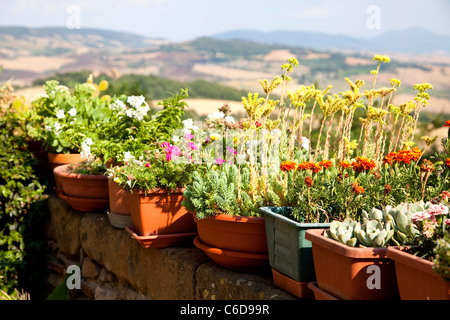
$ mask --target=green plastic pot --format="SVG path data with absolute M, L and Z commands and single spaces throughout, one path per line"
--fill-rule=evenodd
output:
M 264 215 L 267 241 L 268 247 L 269 263 L 271 268 L 298 282 L 312 282 L 316 280 L 312 250 L 312 243 L 304 238 L 307 229 L 323 229 L 329 228 L 330 223 L 299 223 L 293 220 L 289 216 L 292 211 L 292 207 L 263 207 L 259 209 Z

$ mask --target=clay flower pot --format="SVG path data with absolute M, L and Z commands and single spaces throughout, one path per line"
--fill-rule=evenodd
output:
M 262 271 L 267 269 L 269 265 L 269 260 L 267 252 L 267 242 L 266 238 L 264 218 L 260 217 L 247 217 L 222 214 L 204 219 L 198 219 L 193 213 L 196 224 L 197 222 L 198 236 L 193 243 L 202 250 L 216 263 L 225 267 L 236 270 L 249 272 Z
M 127 191 L 117 183 L 110 179 L 108 186 L 109 204 L 108 217 L 110 222 L 112 226 L 123 229 L 132 225 L 131 213 L 129 203 L 129 192 Z
M 69 154 L 57 153 L 52 153 L 48 152 L 47 155 L 48 161 L 50 165 L 52 171 L 57 167 L 62 165 L 80 163 L 78 162 L 84 161 L 83 160 L 80 153 Z M 54 175 L 55 183 L 55 190 L 57 194 L 61 193 L 62 191 L 62 187 L 61 182 L 58 175 Z
M 399 297 L 395 272 L 394 262 L 387 257 L 387 248 L 357 248 L 349 246 L 328 238 L 323 235 L 325 229 L 311 229 L 306 231 L 306 239 L 310 240 L 312 245 L 314 264 L 318 287 L 325 292 L 334 297 L 340 300 L 397 300 Z
M 136 190 L 128 193 L 129 205 L 132 222 L 132 227 L 127 227 L 126 230 L 145 247 L 159 247 L 179 245 L 188 243 L 192 245 L 192 240 L 197 234 L 197 227 L 193 219 L 192 215 L 187 212 L 181 204 L 184 198 L 182 189 L 174 190 L 169 196 L 167 189 L 155 189 L 146 193 Z
M 390 247 L 387 252 L 387 256 L 394 261 L 397 281 L 401 301 L 402 300 L 450 300 L 450 281 L 443 280 L 433 269 L 433 262 L 417 257 L 412 254 L 402 251 L 401 248 L 395 247 Z
M 56 178 L 57 176 L 61 184 L 61 191 L 58 195 L 63 199 L 71 206 L 75 209 L 84 212 L 94 211 L 97 212 L 101 212 L 105 210 L 109 207 L 108 182 L 108 177 L 101 175 L 86 175 L 73 173 L 70 169 L 70 164 L 56 166 L 53 171 Z

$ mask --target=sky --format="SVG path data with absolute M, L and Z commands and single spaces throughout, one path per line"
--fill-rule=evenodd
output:
M 0 0 L 0 26 L 22 26 L 33 27 L 64 26 L 71 29 L 78 28 L 96 28 L 132 32 L 149 37 L 162 38 L 173 41 L 184 41 L 237 29 L 249 29 L 263 31 L 311 31 L 365 38 L 377 35 L 382 32 L 417 27 L 425 28 L 438 33 L 450 35 L 450 0 L 444 0 L 270 0 L 109 0 Z

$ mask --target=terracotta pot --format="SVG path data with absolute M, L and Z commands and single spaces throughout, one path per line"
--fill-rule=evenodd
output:
M 80 162 L 84 160 L 81 158 L 81 154 L 77 153 L 71 154 L 56 153 L 52 153 L 48 152 L 47 155 L 48 161 L 50 165 L 52 172 L 57 167 L 62 165 L 79 163 Z M 62 186 L 58 176 L 54 175 L 53 174 L 55 181 L 55 190 L 57 194 L 61 193 L 62 191 Z
M 68 202 L 73 208 L 84 212 L 93 210 L 100 211 L 106 210 L 109 206 L 108 183 L 107 177 L 103 175 L 86 175 L 73 173 L 69 170 L 70 164 L 56 166 L 53 171 L 55 176 L 61 181 L 62 192 L 58 195 Z M 90 204 L 88 206 L 80 205 L 78 203 L 83 201 Z
M 417 257 L 409 253 L 401 251 L 401 248 L 396 247 L 388 248 L 387 256 L 394 261 L 397 281 L 401 301 L 402 300 L 450 300 L 450 281 L 443 280 L 433 269 L 433 262 Z
M 317 282 L 310 282 L 308 283 L 308 287 L 314 294 L 315 301 L 316 300 L 325 300 L 327 301 L 340 300 L 330 294 L 319 288 Z
M 132 225 L 131 213 L 129 203 L 129 193 L 118 184 L 112 180 L 109 180 L 108 186 L 109 202 L 109 208 L 108 215 L 111 225 L 117 228 L 124 228 Z
M 176 190 L 169 195 L 167 189 L 157 189 L 146 193 L 142 192 L 134 191 L 128 194 L 130 211 L 134 230 L 138 236 L 149 236 L 159 234 L 179 234 L 197 232 L 197 227 L 192 216 L 182 207 L 181 202 L 184 198 L 182 189 Z
M 319 288 L 340 300 L 394 300 L 399 299 L 394 262 L 387 257 L 387 248 L 354 248 L 328 238 L 323 235 L 325 229 L 311 229 L 306 231 L 306 239 L 310 240 L 312 244 L 313 256 L 316 276 Z
M 234 216 L 222 214 L 204 219 L 197 219 L 194 213 L 194 218 L 197 225 L 198 233 L 198 237 L 194 243 L 197 247 L 204 251 L 214 262 L 225 267 L 241 271 L 251 272 L 268 270 L 269 266 L 269 258 L 267 252 L 267 242 L 266 238 L 264 218 L 260 217 L 252 217 Z

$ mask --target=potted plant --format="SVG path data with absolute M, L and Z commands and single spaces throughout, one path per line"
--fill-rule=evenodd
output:
M 230 109 L 225 105 L 207 118 L 205 133 L 206 139 L 201 140 L 201 160 L 209 164 L 205 175 L 194 174 L 193 183 L 186 188 L 184 195 L 186 199 L 183 204 L 194 216 L 199 233 L 193 244 L 201 249 L 217 263 L 229 268 L 251 272 L 269 271 L 269 261 L 265 228 L 265 220 L 258 208 L 272 206 L 284 206 L 288 204 L 286 184 L 273 177 L 279 173 L 280 162 L 287 159 L 291 160 L 303 152 L 294 140 L 289 138 L 290 133 L 282 118 L 274 119 L 269 117 L 281 101 L 271 99 L 270 95 L 277 87 L 286 85 L 289 80 L 289 74 L 298 63 L 297 59 L 291 59 L 281 68 L 285 71 L 284 78 L 276 77 L 271 81 L 260 81 L 266 96 L 261 98 L 258 93 L 250 93 L 241 100 L 248 117 L 237 121 L 229 115 Z
M 105 148 L 121 148 L 122 154 L 116 153 L 116 158 L 119 162 L 109 168 L 108 173 L 109 178 L 123 188 L 129 207 L 132 224 L 125 229 L 145 247 L 161 247 L 180 244 L 191 243 L 193 238 L 197 233 L 196 226 L 191 216 L 180 206 L 183 199 L 183 188 L 191 182 L 191 176 L 195 166 L 189 161 L 179 161 L 182 157 L 181 149 L 169 143 L 175 130 L 181 128 L 184 109 L 187 105 L 183 100 L 187 95 L 187 90 L 182 90 L 180 94 L 176 94 L 162 102 L 163 108 L 154 115 L 148 122 L 144 123 L 145 127 L 135 132 L 139 134 L 136 138 L 128 137 L 135 148 L 129 148 L 130 144 L 117 141 L 109 141 Z
M 112 112 L 111 120 L 99 128 L 99 137 L 93 148 L 95 153 L 108 161 L 109 196 L 110 204 L 108 215 L 111 225 L 117 228 L 124 228 L 131 225 L 131 214 L 128 202 L 128 192 L 118 183 L 120 176 L 119 172 L 124 163 L 129 163 L 131 159 L 139 158 L 153 145 L 157 145 L 165 141 L 170 141 L 172 132 L 180 125 L 184 113 L 184 109 L 188 105 L 182 100 L 188 96 L 188 91 L 182 89 L 179 93 L 175 94 L 159 103 L 163 108 L 152 115 L 148 104 L 143 96 L 122 96 L 112 101 L 110 108 Z
M 437 201 L 417 204 L 418 208 L 410 219 L 417 231 L 409 236 L 405 246 L 392 248 L 388 248 L 387 256 L 395 262 L 395 268 L 400 296 L 401 300 L 450 300 L 450 291 L 449 252 L 448 248 L 450 219 L 448 219 L 448 199 L 450 195 L 448 192 L 443 192 L 441 199 L 441 203 Z
M 108 120 L 109 111 L 108 104 L 108 97 L 99 98 L 100 91 L 106 89 L 107 83 L 103 82 L 98 85 L 94 84 L 90 79 L 85 83 L 76 85 L 72 92 L 66 86 L 60 85 L 58 81 L 54 80 L 49 80 L 43 87 L 46 93 L 38 95 L 33 99 L 31 111 L 28 114 L 28 134 L 34 141 L 41 141 L 44 149 L 47 152 L 49 161 L 52 169 L 60 165 L 72 163 L 77 163 L 83 160 L 80 154 L 82 142 L 87 138 L 94 138 L 89 134 L 94 131 L 99 124 Z M 56 189 L 58 193 L 61 191 L 61 186 L 57 177 L 55 177 Z

